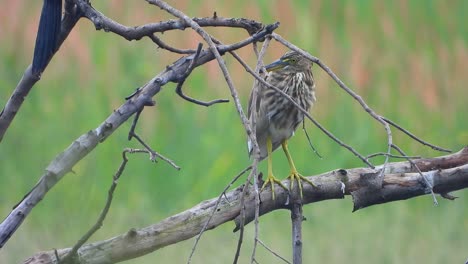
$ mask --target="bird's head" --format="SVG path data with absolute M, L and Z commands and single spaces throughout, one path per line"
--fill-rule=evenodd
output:
M 284 71 L 293 73 L 309 71 L 313 63 L 307 58 L 295 51 L 289 51 L 283 55 L 280 59 L 270 64 L 265 66 L 265 69 L 269 72 L 280 71 Z

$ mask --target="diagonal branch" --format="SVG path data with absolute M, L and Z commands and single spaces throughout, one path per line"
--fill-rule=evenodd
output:
M 202 202 L 194 207 L 155 224 L 141 229 L 131 229 L 127 233 L 105 240 L 84 245 L 78 252 L 82 262 L 90 264 L 113 263 L 130 259 L 155 251 L 161 248 L 190 238 L 199 234 L 207 220 L 211 218 L 209 229 L 212 229 L 233 219 L 239 228 L 240 202 L 243 186 L 226 193 L 226 199 L 219 200 L 215 198 Z M 346 195 L 353 195 L 354 210 L 377 204 L 407 199 L 423 195 L 429 194 L 425 183 L 420 174 L 412 167 L 410 162 L 402 162 L 388 163 L 384 174 L 383 187 L 376 191 L 370 186 L 362 184 L 368 175 L 379 171 L 368 168 L 341 169 L 309 177 L 318 187 L 305 185 L 303 191 L 304 196 L 303 205 L 329 199 L 342 199 Z M 434 193 L 447 193 L 468 187 L 468 146 L 460 151 L 450 155 L 427 159 L 413 160 L 421 170 L 423 175 L 431 179 L 434 184 Z M 290 209 L 288 192 L 278 186 L 275 190 L 277 194 L 275 200 L 271 200 L 271 190 L 267 189 L 261 193 L 260 215 L 279 209 Z M 251 222 L 255 217 L 255 200 L 253 188 L 250 186 L 245 205 L 246 210 L 245 223 Z M 39 252 L 28 260 L 29 264 L 39 263 L 43 264 L 54 263 L 55 255 L 54 251 Z M 71 248 L 57 249 L 57 254 L 60 258 L 69 252 Z M 359 197 L 355 195 L 359 189 L 368 197 Z M 216 214 L 211 217 L 213 210 L 217 205 Z M 288 180 L 284 180 L 283 184 L 288 184 Z

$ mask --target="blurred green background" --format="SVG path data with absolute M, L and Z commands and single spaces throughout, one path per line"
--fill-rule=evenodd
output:
M 399 123 L 425 140 L 458 151 L 468 143 L 468 25 L 466 21 L 468 1 L 271 1 L 173 1 L 169 2 L 192 17 L 210 16 L 215 12 L 222 17 L 246 17 L 267 23 L 281 21 L 278 33 L 322 60 L 347 84 L 358 93 L 379 113 Z M 129 42 L 113 34 L 97 32 L 89 21 L 82 19 L 68 38 L 28 97 L 0 146 L 0 216 L 6 217 L 11 209 L 36 182 L 49 162 L 78 136 L 98 126 L 137 87 L 143 84 L 180 56 L 156 48 L 149 39 Z M 232 102 L 206 108 L 183 101 L 174 92 L 175 85 L 169 84 L 156 96 L 157 106 L 144 109 L 137 130 L 155 149 L 175 161 L 183 170 L 177 171 L 163 162 L 153 164 L 144 155 L 133 155 L 119 183 L 111 209 L 103 228 L 93 237 L 93 241 L 108 238 L 128 230 L 149 225 L 188 208 L 203 200 L 217 196 L 227 183 L 249 163 L 245 143 L 246 137 Z M 439 199 L 440 205 L 435 208 L 429 196 L 371 207 L 352 214 L 352 199 L 321 202 L 304 207 L 304 263 L 463 263 L 468 257 L 468 190 L 454 193 L 461 198 L 453 202 Z M 130 124 L 126 124 L 74 168 L 75 174 L 68 174 L 33 211 L 0 253 L 0 263 L 19 263 L 39 251 L 71 246 L 95 221 L 104 203 L 111 178 L 121 161 L 121 150 L 126 147 L 141 147 L 135 142 L 126 140 Z M 324 126 L 362 153 L 385 151 L 386 137 L 384 130 L 373 120 L 318 67 L 314 67 L 318 91 L 318 102 L 311 112 Z M 42 1 L 0 1 L 0 59 L 0 102 L 3 106 L 31 60 Z M 309 123 L 307 127 L 315 146 L 324 157 L 321 161 L 308 146 L 303 132 L 299 130 L 289 143 L 297 166 L 304 175 L 311 175 L 335 169 L 363 166 L 361 162 Z M 95 1 L 94 6 L 106 15 L 126 25 L 137 25 L 172 18 L 159 9 L 142 1 Z M 238 236 L 232 232 L 233 224 L 229 223 L 204 234 L 193 263 L 232 263 Z M 230 98 L 230 94 L 216 62 L 212 62 L 195 70 L 184 86 L 186 93 L 199 99 Z M 289 213 L 279 211 L 260 218 L 260 239 L 287 259 L 291 257 Z M 194 241 L 190 240 L 166 248 L 128 263 L 185 263 Z M 227 63 L 245 107 L 253 79 L 230 57 L 226 57 Z M 162 37 L 167 43 L 182 48 L 194 48 L 201 40 L 192 30 L 165 32 Z M 410 155 L 435 156 L 442 154 L 424 147 L 395 131 L 394 141 Z M 247 36 L 244 31 L 214 28 L 208 30 L 227 44 Z M 248 263 L 252 249 L 253 225 L 248 225 L 240 263 Z M 276 176 L 287 175 L 287 162 L 279 150 L 274 155 Z M 287 50 L 273 42 L 265 60 L 269 63 Z M 257 259 L 261 263 L 282 263 L 260 246 Z M 238 52 L 253 68 L 255 61 L 251 47 Z

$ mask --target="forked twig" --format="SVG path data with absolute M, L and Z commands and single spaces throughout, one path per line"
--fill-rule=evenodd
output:
M 157 163 L 156 158 L 157 157 L 165 161 L 170 165 L 176 169 L 176 170 L 180 170 L 181 168 L 170 159 L 155 151 L 147 144 L 135 133 L 133 135 L 134 139 L 135 138 L 144 146 L 150 155 L 150 160 Z
M 165 161 L 177 170 L 180 170 L 180 167 L 176 164 L 170 159 L 155 151 L 139 136 L 136 134 L 135 129 L 141 113 L 143 111 L 143 107 L 136 112 L 136 113 L 129 132 L 128 136 L 128 140 L 130 140 L 134 138 L 141 144 L 142 144 L 150 155 L 150 160 L 153 162 L 157 162 L 156 157 L 157 157 Z
M 182 90 L 183 85 L 186 79 L 190 74 L 195 67 L 197 61 L 202 50 L 203 44 L 199 42 L 195 55 L 185 73 L 180 77 L 179 78 L 178 83 L 176 89 L 176 93 L 182 98 L 192 103 L 208 107 L 214 104 L 221 103 L 225 103 L 230 101 L 226 99 L 218 99 L 207 102 L 205 102 L 195 99 L 184 94 Z

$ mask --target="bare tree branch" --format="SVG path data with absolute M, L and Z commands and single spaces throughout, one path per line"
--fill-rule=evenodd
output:
M 46 194 L 66 173 L 71 171 L 73 166 L 93 150 L 99 143 L 104 141 L 109 136 L 129 118 L 145 106 L 152 101 L 152 97 L 158 93 L 164 85 L 170 82 L 176 82 L 178 77 L 187 70 L 194 56 L 193 54 L 181 58 L 168 67 L 142 87 L 128 100 L 116 110 L 101 124 L 96 128 L 84 134 L 77 139 L 51 162 L 38 182 L 26 196 L 18 204 L 0 225 L 0 249 L 5 244 L 27 216 L 32 209 L 43 199 Z M 264 27 L 263 29 L 249 37 L 237 43 L 230 45 L 220 45 L 216 48 L 222 53 L 243 47 L 261 39 L 278 27 L 278 23 Z M 204 50 L 200 54 L 199 58 L 194 65 L 197 67 L 215 58 L 212 52 Z M 235 101 L 240 104 L 238 97 Z
M 384 156 L 387 155 L 392 158 L 405 159 L 418 159 L 422 157 L 418 156 L 406 156 L 390 154 L 382 152 L 376 152 L 378 153 L 374 153 L 367 156 L 365 157 L 368 159 L 380 156 Z
M 156 224 L 140 229 L 130 229 L 127 233 L 105 240 L 84 245 L 78 252 L 82 262 L 90 264 L 107 263 L 113 263 L 137 257 L 167 246 L 190 238 L 199 234 L 208 219 L 212 218 L 207 229 L 212 229 L 224 223 L 234 220 L 238 228 L 240 224 L 240 203 L 243 187 L 241 186 L 225 194 L 227 199 L 222 199 L 220 203 L 218 197 L 200 203 L 192 208 L 164 220 Z M 412 198 L 429 193 L 422 177 L 408 161 L 402 162 L 388 163 L 385 170 L 383 185 L 377 190 L 366 184 L 366 178 L 371 174 L 375 175 L 384 165 L 378 166 L 375 170 L 368 168 L 342 169 L 329 172 L 316 176 L 307 177 L 319 187 L 305 185 L 303 191 L 303 205 L 330 199 L 340 199 L 347 195 L 352 195 L 354 204 L 354 210 L 377 204 Z M 424 175 L 434 183 L 434 193 L 447 193 L 468 187 L 468 146 L 460 151 L 450 155 L 427 159 L 414 160 Z M 261 194 L 260 215 L 279 209 L 291 209 L 291 203 L 286 203 L 289 199 L 287 191 L 276 185 L 276 200 L 271 199 L 271 190 L 265 189 Z M 255 200 L 253 187 L 250 187 L 246 198 L 246 213 L 245 218 L 246 224 L 255 218 Z M 37 263 L 45 264 L 50 263 L 56 263 L 54 250 L 36 254 L 25 262 L 30 264 Z M 69 252 L 71 248 L 57 249 L 58 256 L 62 257 Z M 216 214 L 210 216 L 217 205 Z M 284 180 L 283 184 L 287 185 L 289 180 Z

